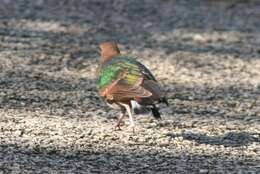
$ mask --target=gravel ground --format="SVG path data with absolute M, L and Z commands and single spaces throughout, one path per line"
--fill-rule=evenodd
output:
M 128 1 L 118 0 L 70 0 L 3 0 L 0 5 L 0 154 L 0 174 L 11 173 L 228 173 L 251 174 L 260 173 L 260 19 L 260 2 L 256 0 L 183 0 L 179 1 L 135 0 Z M 117 113 L 106 106 L 97 96 L 95 85 L 95 72 L 98 61 L 97 45 L 100 41 L 113 39 L 119 42 L 123 53 L 131 54 L 148 66 L 167 90 L 170 107 L 162 106 L 163 120 L 158 122 L 148 115 L 136 116 L 137 126 L 135 135 L 128 127 L 128 120 L 126 120 L 122 131 L 113 131 Z

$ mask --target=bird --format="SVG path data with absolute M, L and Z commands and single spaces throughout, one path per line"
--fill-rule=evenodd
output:
M 110 106 L 121 111 L 116 124 L 115 129 L 121 130 L 120 126 L 122 121 L 126 114 L 128 114 L 129 118 L 130 125 L 135 133 L 135 124 L 133 114 L 145 113 L 151 111 L 153 116 L 157 119 L 161 119 L 161 115 L 159 109 L 156 105 L 159 103 L 164 103 L 168 106 L 169 104 L 167 100 L 166 94 L 159 83 L 154 76 L 145 65 L 136 60 L 133 56 L 121 54 L 119 49 L 117 43 L 112 41 L 104 41 L 99 44 L 100 58 L 99 66 L 97 72 L 97 77 L 96 81 L 98 93 L 101 98 Z

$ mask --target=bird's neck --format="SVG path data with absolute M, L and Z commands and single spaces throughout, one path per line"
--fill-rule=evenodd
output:
M 120 55 L 120 52 L 116 51 L 110 51 L 112 52 L 107 52 L 104 54 L 105 53 L 102 54 L 101 52 L 101 64 L 105 63 L 106 62 L 112 58 L 113 57 Z

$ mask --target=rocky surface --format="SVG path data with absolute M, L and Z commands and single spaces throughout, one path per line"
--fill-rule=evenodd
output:
M 3 0 L 0 5 L 0 173 L 144 173 L 260 173 L 260 167 L 260 15 L 260 3 L 256 0 L 192 0 L 172 1 L 140 0 L 136 1 L 110 0 L 79 0 L 75 1 L 61 0 Z M 95 72 L 98 62 L 97 44 L 104 40 L 117 40 L 123 53 L 131 54 L 148 66 L 165 88 L 169 98 L 170 107 L 162 106 L 163 121 L 155 121 L 150 115 L 136 116 L 137 125 L 135 135 L 128 127 L 127 118 L 122 131 L 114 131 L 113 127 L 116 120 L 117 112 L 109 109 L 97 96 L 95 85 Z

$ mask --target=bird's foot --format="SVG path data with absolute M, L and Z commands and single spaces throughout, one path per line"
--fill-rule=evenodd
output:
M 135 127 L 132 127 L 132 133 L 135 134 Z
M 114 128 L 115 131 L 119 131 L 122 130 L 120 126 L 121 125 L 116 124 Z
M 124 126 L 124 122 L 121 121 L 123 120 L 119 120 L 119 122 L 118 120 L 114 127 L 114 130 L 117 131 L 122 130 L 121 127 L 123 124 Z
M 130 124 L 130 126 L 129 127 L 131 131 L 132 129 L 132 133 L 135 134 L 136 130 L 135 129 L 135 125 Z

